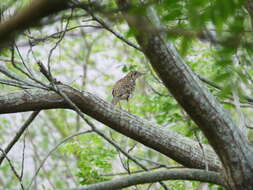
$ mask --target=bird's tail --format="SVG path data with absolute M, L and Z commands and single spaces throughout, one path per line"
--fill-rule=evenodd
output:
M 115 105 L 118 103 L 119 99 L 117 97 L 113 97 L 112 101 L 110 102 Z

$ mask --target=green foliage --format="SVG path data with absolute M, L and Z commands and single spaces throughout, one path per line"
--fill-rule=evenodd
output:
M 251 129 L 248 134 L 248 138 L 251 143 L 253 143 L 253 129 Z
M 214 89 L 212 86 L 206 85 L 219 101 L 230 100 L 232 91 L 237 93 L 242 98 L 246 88 L 248 96 L 253 94 L 251 78 L 253 74 L 252 59 L 253 52 L 252 39 L 252 32 L 246 32 L 251 30 L 249 15 L 243 6 L 245 2 L 241 0 L 160 0 L 151 5 L 156 9 L 162 21 L 164 33 L 176 46 L 184 60 L 194 72 L 218 84 L 223 90 Z M 162 127 L 170 129 L 195 140 L 195 131 L 198 135 L 202 135 L 195 124 L 177 103 L 161 82 L 157 81 L 151 73 L 152 69 L 147 67 L 148 62 L 142 53 L 130 47 L 109 32 L 84 28 L 74 30 L 66 33 L 70 36 L 64 37 L 52 57 L 52 72 L 55 77 L 59 77 L 74 87 L 105 93 L 105 98 L 111 99 L 111 88 L 116 79 L 120 78 L 122 73 L 115 74 L 110 71 L 110 67 L 105 69 L 102 65 L 110 61 L 112 67 L 116 68 L 124 74 L 132 70 L 137 70 L 148 73 L 143 78 L 139 80 L 133 97 L 130 101 L 130 112 L 158 124 Z M 104 145 L 104 141 L 94 134 L 87 134 L 68 143 L 61 149 L 67 161 L 72 157 L 76 167 L 70 168 L 78 177 L 80 184 L 90 184 L 111 179 L 101 174 L 114 172 L 112 165 L 116 152 Z M 51 133 L 63 138 L 77 131 L 83 123 L 78 123 L 75 113 L 63 110 L 43 111 L 45 118 L 38 120 L 42 122 L 35 125 L 40 126 L 29 132 L 42 154 L 47 151 L 54 145 L 53 136 L 45 126 L 50 125 L 55 131 Z M 99 9 L 95 14 L 101 18 L 126 39 L 136 44 L 135 35 L 146 35 L 137 33 L 136 29 L 129 29 L 118 14 L 108 14 L 107 10 L 118 9 L 114 1 L 103 1 L 102 4 L 105 9 L 103 13 L 99 14 Z M 167 164 L 177 164 L 164 156 L 153 151 L 146 149 L 138 143 L 130 154 Z M 43 41 L 37 43 L 38 47 L 33 49 L 33 55 L 39 60 L 47 60 L 48 47 L 56 42 L 58 38 L 50 38 L 45 46 Z M 64 188 L 65 183 L 57 180 L 59 171 L 42 172 L 38 177 L 42 182 L 48 175 L 58 189 Z M 1 166 L 2 176 L 8 180 L 5 185 L 6 190 L 16 185 L 19 181 L 10 179 L 10 172 L 6 164 Z M 128 12 L 140 16 L 143 13 L 149 11 L 150 5 L 141 5 L 139 0 L 133 0 L 135 6 Z M 129 147 L 135 146 L 136 142 L 121 136 L 115 132 L 114 137 L 121 147 L 129 149 Z M 80 9 L 74 9 L 74 16 L 79 16 L 71 20 L 69 27 L 75 27 L 88 18 L 79 17 L 85 13 Z M 48 30 L 35 31 L 31 29 L 31 35 L 38 38 L 47 36 L 57 31 L 53 27 Z M 168 181 L 167 183 L 171 190 L 184 190 L 188 187 L 181 181 Z M 9 134 L 10 123 L 5 119 L 1 119 L 0 131 L 4 134 Z M 84 88 L 81 84 L 80 75 L 83 64 L 86 64 L 88 70 Z M 30 67 L 38 71 L 30 54 L 26 53 L 23 57 Z M 235 105 L 225 104 L 224 107 L 236 118 Z M 5 65 L 13 72 L 23 77 L 24 75 L 12 67 L 10 62 Z M 215 36 L 214 40 L 202 37 L 206 30 Z M 0 56 L 10 58 L 10 50 L 3 50 Z M 56 161 L 63 162 L 57 156 L 52 155 L 51 160 L 54 166 Z M 252 111 L 242 108 L 243 114 L 252 117 Z M 200 182 L 190 182 L 192 189 L 196 189 Z M 17 7 L 24 7 L 28 0 L 18 2 Z M 2 142 L 8 142 L 3 134 L 0 138 Z M 48 18 L 49 23 L 54 22 L 55 16 Z M 136 165 L 131 164 L 131 170 L 139 169 Z M 252 130 L 248 135 L 251 142 L 253 138 Z M 69 177 L 63 171 L 61 177 Z M 83 24 L 98 24 L 92 21 Z M 20 40 L 29 40 L 24 35 Z M 217 189 L 217 186 L 210 185 L 211 189 Z M 123 109 L 127 110 L 127 105 L 123 103 Z M 208 143 L 206 139 L 202 139 L 202 143 Z M 70 12 L 66 12 L 61 15 L 70 15 Z M 13 0 L 6 0 L 2 2 L 12 2 Z M 62 22 L 66 24 L 66 17 Z M 123 163 L 129 162 L 123 159 Z M 19 58 L 16 53 L 15 58 Z M 152 167 L 151 163 L 148 167 Z
M 170 181 L 170 182 L 169 188 L 172 190 L 185 190 L 185 184 L 179 181 Z
M 79 170 L 77 174 L 75 174 L 79 177 L 80 181 L 80 184 L 84 185 L 85 184 L 91 184 L 97 182 L 104 181 L 110 179 L 110 177 L 103 176 L 102 174 L 106 174 L 104 173 L 111 171 L 112 167 L 112 161 L 114 158 L 116 154 L 116 152 L 108 147 L 105 146 L 104 143 L 101 138 L 94 134 L 87 134 L 70 143 L 68 143 L 61 149 L 64 153 L 69 154 L 69 153 L 74 155 L 78 159 L 77 164 L 77 166 Z
M 123 72 L 126 73 L 124 72 L 129 72 L 136 69 L 137 67 L 138 66 L 133 64 L 131 65 L 127 66 L 129 65 L 124 65 L 122 69 Z
M 193 45 L 193 40 L 195 40 L 202 37 L 206 30 L 210 33 L 204 37 L 216 46 L 216 52 L 212 55 L 215 59 L 215 63 L 217 68 L 213 70 L 215 73 L 220 66 L 222 71 L 227 73 L 227 77 L 223 77 L 223 81 L 230 80 L 231 77 L 227 67 L 235 67 L 235 63 L 234 58 L 235 54 L 240 53 L 240 59 L 249 55 L 252 56 L 252 45 L 251 41 L 253 40 L 252 35 L 244 31 L 250 30 L 249 19 L 248 13 L 245 10 L 245 0 L 226 0 L 222 1 L 218 0 L 211 1 L 205 0 L 196 0 L 190 1 L 180 0 L 178 1 L 164 0 L 159 2 L 161 3 L 154 5 L 162 18 L 163 23 L 168 29 L 167 35 L 171 39 L 176 36 L 180 41 L 179 49 L 182 56 L 185 56 Z M 251 45 L 247 45 L 248 41 Z M 216 76 L 221 78 L 220 76 Z

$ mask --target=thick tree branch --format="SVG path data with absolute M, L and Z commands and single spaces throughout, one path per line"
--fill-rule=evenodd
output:
M 168 156 L 186 167 L 197 168 L 205 168 L 205 162 L 200 148 L 197 142 L 194 141 L 168 129 L 163 129 L 154 124 L 139 118 L 125 111 L 115 107 L 111 104 L 106 102 L 92 94 L 85 92 L 82 93 L 74 89 L 62 85 L 58 87 L 79 107 L 81 111 L 117 131 L 155 150 Z M 0 114 L 21 112 L 28 111 L 33 111 L 45 109 L 66 108 L 70 108 L 68 105 L 60 96 L 53 92 L 39 89 L 32 89 L 34 90 L 17 91 L 2 95 L 0 95 Z M 210 170 L 218 171 L 221 168 L 220 163 L 212 149 L 208 146 L 204 146 Z
M 31 26 L 36 24 L 40 19 L 46 16 L 48 16 L 57 12 L 65 9 L 68 8 L 67 4 L 67 0 L 33 0 L 31 4 L 13 16 L 8 20 L 0 24 L 0 49 L 3 48 L 6 42 L 11 42 L 14 38 L 18 32 L 21 32 Z
M 123 177 L 109 181 L 99 183 L 78 188 L 72 189 L 70 190 L 104 190 L 119 189 L 129 187 L 134 185 L 157 182 L 163 180 L 185 180 L 198 181 L 211 183 L 220 185 L 224 186 L 225 185 L 220 174 L 216 172 L 211 172 L 203 170 L 195 169 L 174 169 L 168 170 L 162 169 L 160 170 L 136 174 L 125 177 Z

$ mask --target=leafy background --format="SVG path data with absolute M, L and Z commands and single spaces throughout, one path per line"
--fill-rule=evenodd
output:
M 49 52 L 58 40 L 57 32 L 62 31 L 69 21 L 68 28 L 75 28 L 68 31 L 51 56 L 51 64 L 54 77 L 74 87 L 91 92 L 108 101 L 112 100 L 111 91 L 114 83 L 128 72 L 132 70 L 138 70 L 147 73 L 138 82 L 134 96 L 130 101 L 131 114 L 132 113 L 158 124 L 162 127 L 171 129 L 193 139 L 199 138 L 202 143 L 208 143 L 197 127 L 166 89 L 155 73 L 142 53 L 126 44 L 106 30 L 93 26 L 99 26 L 82 10 L 75 10 L 73 13 L 67 11 L 47 18 L 44 27 L 39 26 L 31 29 L 18 38 L 17 42 L 22 58 L 16 50 L 15 55 L 17 60 L 23 60 L 33 71 L 38 79 L 46 81 L 39 73 L 39 69 L 35 62 L 39 60 L 47 64 Z M 191 0 L 178 0 L 142 1 L 142 3 L 136 0 L 132 13 L 137 14 L 150 10 L 151 5 L 158 14 L 164 27 L 160 28 L 168 40 L 173 42 L 187 64 L 198 75 L 220 86 L 222 90 L 206 85 L 209 89 L 224 106 L 226 110 L 232 114 L 239 126 L 243 124 L 251 126 L 252 106 L 244 97 L 252 95 L 252 33 L 251 18 L 245 7 L 245 1 L 241 0 Z M 125 157 L 116 149 L 94 134 L 87 134 L 76 138 L 65 143 L 55 152 L 49 158 L 37 177 L 33 189 L 60 189 L 109 180 L 141 169 Z M 22 170 L 22 151 L 25 140 L 24 185 L 29 183 L 39 164 L 59 140 L 89 127 L 74 113 L 66 110 L 49 110 L 43 112 L 30 127 L 22 141 L 15 145 L 9 156 L 17 169 Z M 117 144 L 131 155 L 138 159 L 149 168 L 154 168 L 164 165 L 169 167 L 178 163 L 134 141 L 115 132 L 98 122 L 94 122 L 102 132 L 112 138 Z M 5 147 L 10 139 L 27 117 L 27 113 L 0 116 L 0 137 L 1 147 Z M 95 14 L 126 39 L 136 44 L 133 36 L 135 32 L 129 29 L 119 13 L 109 14 L 105 11 L 99 11 Z M 0 189 L 18 189 L 18 180 L 13 179 L 12 172 L 6 160 L 0 167 Z M 28 0 L 15 1 L 11 0 L 2 0 L 0 4 L 3 21 L 28 4 Z M 197 189 L 202 185 L 198 182 L 176 181 L 167 181 L 166 183 L 171 190 Z M 117 8 L 113 1 L 94 1 L 109 12 Z M 158 184 L 148 184 L 126 189 L 162 189 Z M 20 76 L 26 77 L 12 66 L 10 62 L 4 62 L 7 67 Z M 0 51 L 0 56 L 10 58 L 11 50 Z M 5 85 L 1 85 L 2 92 L 18 89 Z M 210 184 L 209 189 L 224 189 L 215 185 Z M 247 129 L 249 139 L 253 139 L 252 130 Z M 241 106 L 233 97 L 237 97 L 245 106 Z M 127 110 L 127 104 L 123 101 L 122 108 Z M 32 42 L 35 46 L 28 46 Z M 71 13 L 73 18 L 69 20 Z

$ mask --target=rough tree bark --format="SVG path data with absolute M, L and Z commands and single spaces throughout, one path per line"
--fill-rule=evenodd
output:
M 184 62 L 174 47 L 172 43 L 167 40 L 161 32 L 162 25 L 160 24 L 159 19 L 153 9 L 149 9 L 148 13 L 141 15 L 129 15 L 128 12 L 123 12 L 123 14 L 130 27 L 136 31 L 136 38 L 144 53 L 150 61 L 151 64 L 162 80 L 165 85 L 179 103 L 186 111 L 199 127 L 207 138 L 222 162 L 225 172 L 227 183 L 230 190 L 246 189 L 253 189 L 253 150 L 246 138 L 232 120 L 230 116 L 216 100 L 212 94 L 202 85 L 198 78 Z M 131 8 L 131 4 L 129 0 L 118 0 L 117 2 L 120 8 Z
M 142 119 L 125 111 L 120 109 L 88 92 L 80 92 L 71 88 L 63 86 L 59 86 L 62 91 L 67 94 L 70 99 L 86 114 L 103 123 L 115 130 L 165 155 L 187 167 L 194 168 L 205 168 L 205 160 L 198 143 L 173 131 L 163 129 L 156 125 L 148 121 Z M 69 109 L 70 107 L 60 96 L 53 92 L 37 89 L 31 90 L 17 91 L 4 94 L 0 94 L 0 114 L 9 113 L 14 113 L 28 111 L 33 111 L 47 109 L 65 108 Z M 211 171 L 218 171 L 222 168 L 220 162 L 216 155 L 213 151 L 210 146 L 204 146 L 207 162 Z
M 217 102 L 213 96 L 204 88 L 198 79 L 180 57 L 171 43 L 167 41 L 159 31 L 160 27 L 159 20 L 151 10 L 147 15 L 137 16 L 124 14 L 129 26 L 135 29 L 136 33 L 136 38 L 141 47 L 155 69 L 166 86 L 177 100 L 201 129 L 218 155 L 221 160 L 225 170 L 226 182 L 231 190 L 240 189 L 253 189 L 253 151 L 246 139 L 241 133 L 230 117 Z M 200 149 L 197 143 L 176 133 L 169 130 L 163 130 L 152 124 L 137 117 L 120 110 L 88 93 L 83 94 L 69 89 L 63 89 L 80 108 L 83 112 L 104 123 L 123 134 L 132 138 L 174 159 L 178 162 L 186 166 L 196 168 L 204 168 L 205 163 Z M 56 108 L 68 108 L 67 104 L 55 93 L 41 90 L 34 90 L 19 93 L 17 92 L 0 98 L 0 113 L 6 113 Z M 45 5 L 39 10 L 39 14 L 32 15 L 34 19 L 31 17 L 22 17 L 22 12 L 14 17 L 15 19 L 24 18 L 18 21 L 14 19 L 0 24 L 0 43 L 13 39 L 17 31 L 21 31 L 32 25 L 36 21 L 45 16 L 53 13 L 65 8 L 48 9 Z M 215 162 L 216 157 L 211 148 L 206 146 L 207 155 L 209 167 L 217 172 L 220 168 L 219 161 Z M 129 6 L 128 0 L 119 0 L 118 2 L 120 7 Z M 33 9 L 29 8 L 24 10 L 37 11 L 36 7 Z M 47 0 L 42 1 L 49 3 Z
M 46 16 L 48 16 L 57 12 L 65 9 L 68 8 L 67 4 L 68 0 L 35 0 L 37 1 L 32 1 L 32 3 L 24 9 L 16 14 L 6 21 L 0 24 L 0 50 L 5 47 L 8 43 L 11 43 L 13 38 L 20 32 L 21 32 L 30 26 L 37 24 L 40 19 Z
M 215 172 L 213 172 L 195 169 L 174 169 L 166 170 L 162 169 L 157 171 L 147 172 L 119 178 L 109 181 L 99 183 L 86 186 L 87 187 L 83 187 L 72 189 L 69 190 L 105 190 L 120 189 L 140 184 L 151 183 L 164 180 L 178 180 L 178 179 L 182 180 L 187 180 L 200 181 L 204 180 L 206 182 L 218 184 L 222 186 L 224 186 L 224 181 L 222 181 L 222 177 L 218 174 Z

